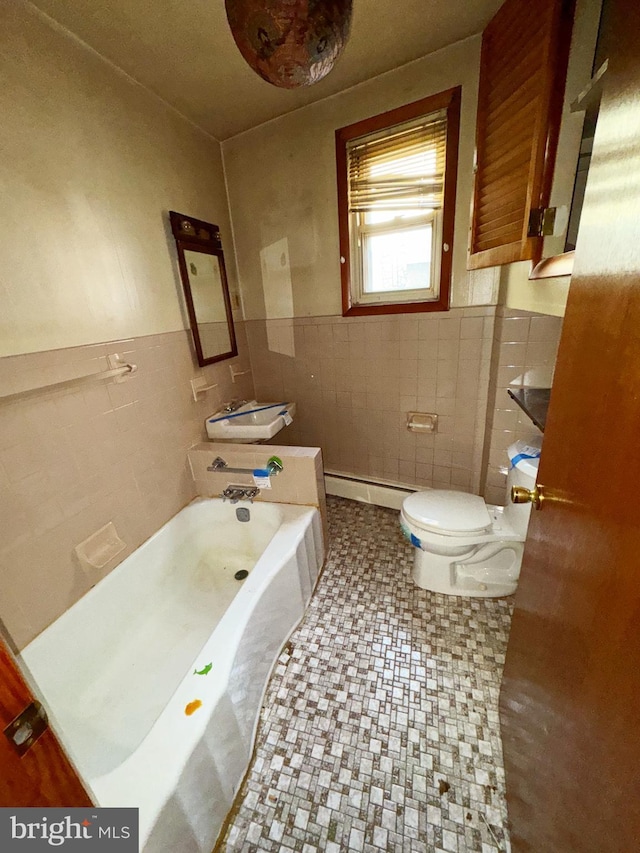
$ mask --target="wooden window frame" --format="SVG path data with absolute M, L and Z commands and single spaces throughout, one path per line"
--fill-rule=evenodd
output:
M 336 152 L 339 234 L 343 316 L 355 316 L 444 311 L 449 310 L 453 249 L 460 118 L 461 87 L 459 86 L 336 130 Z M 442 215 L 442 235 L 440 261 L 440 287 L 437 301 L 394 302 L 362 305 L 353 305 L 351 295 L 351 253 L 349 219 L 347 142 L 425 116 L 439 110 L 445 110 L 447 121 L 446 150 Z

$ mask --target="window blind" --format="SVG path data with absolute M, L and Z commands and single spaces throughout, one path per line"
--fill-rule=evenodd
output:
M 379 210 L 404 211 L 415 209 L 436 210 L 442 208 L 446 156 L 447 126 L 446 111 L 442 110 L 393 129 L 355 139 L 347 144 L 349 201 L 349 213 L 359 213 Z

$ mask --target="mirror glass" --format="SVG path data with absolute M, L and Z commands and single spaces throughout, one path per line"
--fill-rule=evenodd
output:
M 186 250 L 184 254 L 201 344 L 204 358 L 211 358 L 231 350 L 232 344 L 227 320 L 224 296 L 224 286 L 221 272 L 220 259 L 216 256 Z
M 229 293 L 218 226 L 171 211 L 170 218 L 176 244 L 181 278 L 198 360 L 201 367 L 237 355 L 237 349 Z

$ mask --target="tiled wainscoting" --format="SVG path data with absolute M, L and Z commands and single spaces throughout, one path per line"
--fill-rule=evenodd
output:
M 203 438 L 203 419 L 230 398 L 253 398 L 269 399 L 291 399 L 299 405 L 294 424 L 278 434 L 278 443 L 322 448 L 325 469 L 393 483 L 479 491 L 486 477 L 485 497 L 492 502 L 503 503 L 507 447 L 516 437 L 529 437 L 537 432 L 506 394 L 508 385 L 547 385 L 551 382 L 562 319 L 493 308 L 466 308 L 435 315 L 352 318 L 328 317 L 236 323 L 240 357 L 200 370 L 195 362 L 189 333 L 184 331 L 0 359 L 0 396 L 107 368 L 107 354 L 117 353 L 138 365 L 138 372 L 121 383 L 108 382 L 64 392 L 45 393 L 29 400 L 0 404 L 0 616 L 17 647 L 22 647 L 197 494 L 188 466 L 186 450 Z M 111 520 L 128 547 L 101 570 L 86 571 L 77 564 L 72 549 Z M 408 411 L 436 412 L 439 419 L 436 435 L 409 432 L 405 426 Z M 202 373 L 218 387 L 193 401 L 189 380 Z M 230 367 L 247 372 L 232 382 Z
M 330 547 L 327 564 L 302 625 L 293 633 L 289 650 L 281 656 L 267 691 L 260 721 L 254 762 L 236 801 L 226 832 L 217 851 L 323 853 L 354 851 L 397 853 L 495 853 L 505 850 L 504 778 L 498 716 L 498 695 L 510 622 L 511 600 L 467 599 L 421 591 L 411 580 L 412 547 L 400 536 L 397 512 L 329 496 Z
M 325 469 L 416 486 L 429 486 L 478 491 L 480 481 L 495 308 L 456 308 L 447 313 L 354 318 L 336 316 L 246 322 L 256 391 L 262 399 L 294 400 L 299 406 L 294 424 L 279 435 L 278 442 L 322 447 Z M 438 432 L 434 435 L 410 432 L 406 428 L 407 412 L 438 413 Z
M 517 439 L 541 439 L 541 433 L 526 415 L 508 395 L 507 390 L 510 386 L 551 387 L 562 326 L 562 318 L 498 307 L 496 314 L 485 444 L 486 484 L 483 495 L 491 503 L 503 505 L 505 501 L 506 476 L 508 469 L 507 447 Z
M 194 402 L 189 380 L 201 372 L 193 355 L 190 333 L 184 331 L 10 357 L 0 359 L 0 396 L 107 369 L 107 354 L 117 353 L 138 366 L 137 373 L 121 383 L 102 382 L 65 392 L 45 393 L 29 400 L 0 404 L 0 616 L 15 645 L 20 649 L 193 498 L 197 494 L 187 461 L 187 448 L 204 437 L 204 420 L 221 402 L 235 396 L 252 397 L 253 387 L 250 373 L 232 383 L 229 364 L 248 371 L 249 365 L 244 323 L 237 323 L 240 358 L 205 368 L 204 375 L 219 387 Z M 74 547 L 112 520 L 127 548 L 101 570 L 84 571 L 75 560 Z

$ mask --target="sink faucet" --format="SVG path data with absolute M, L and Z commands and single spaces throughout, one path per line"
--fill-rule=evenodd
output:
M 232 413 L 236 411 L 248 402 L 245 400 L 232 400 L 225 405 L 222 409 L 225 413 Z

